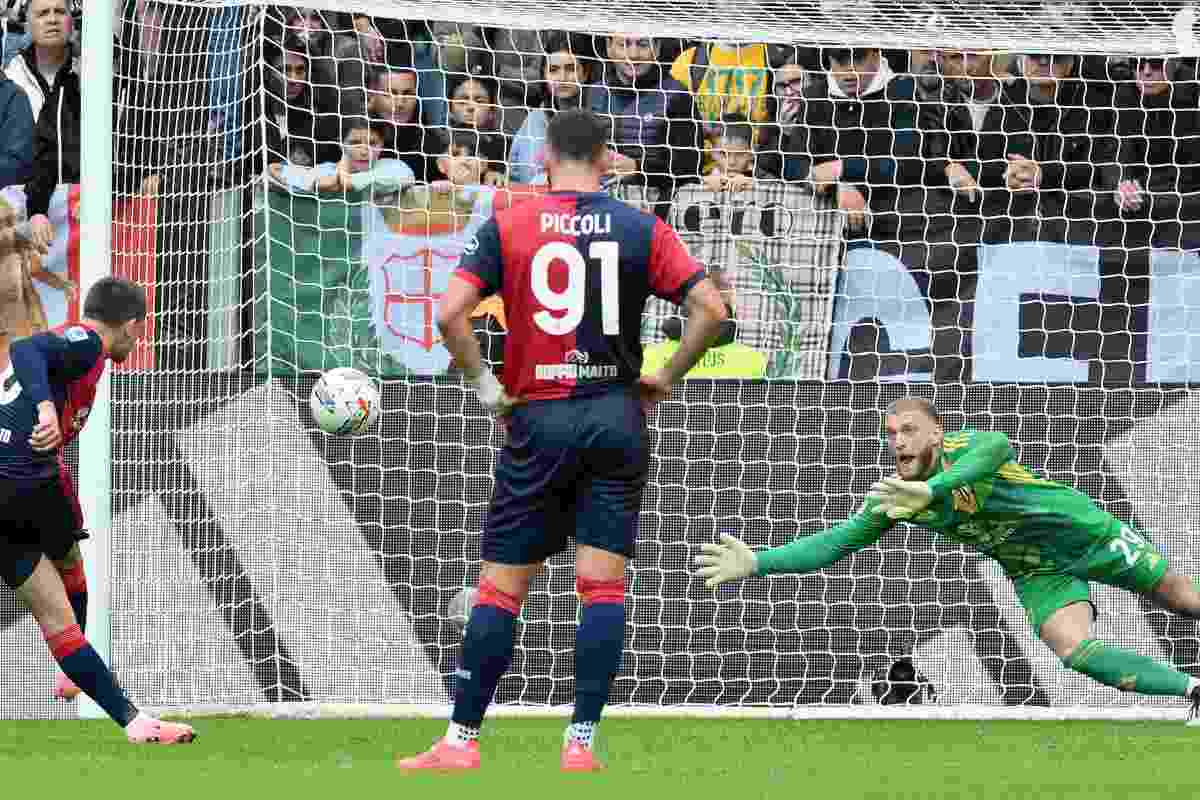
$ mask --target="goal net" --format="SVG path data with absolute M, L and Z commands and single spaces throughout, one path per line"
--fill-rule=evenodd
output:
M 154 298 L 150 341 L 112 378 L 112 528 L 93 532 L 107 541 L 111 664 L 134 700 L 152 709 L 446 715 L 463 638 L 448 606 L 476 578 L 495 455 L 504 437 L 457 375 L 433 323 L 437 301 L 474 231 L 494 212 L 544 190 L 544 124 L 556 109 L 584 105 L 611 120 L 615 171 L 604 190 L 671 223 L 720 287 L 738 323 L 651 418 L 652 470 L 628 581 L 626 649 L 612 695 L 615 713 L 877 715 L 872 677 L 909 657 L 932 689 L 897 712 L 955 716 L 1175 715 L 1178 701 L 1108 690 L 1065 668 L 1031 632 L 1025 611 L 996 563 L 919 527 L 899 526 L 875 544 L 816 574 L 750 580 L 712 592 L 688 575 L 698 546 L 728 531 L 760 549 L 819 531 L 855 513 L 872 483 L 893 469 L 880 428 L 887 403 L 909 392 L 936 401 L 949 431 L 966 426 L 1007 431 L 1025 465 L 1078 488 L 1148 536 L 1179 572 L 1200 574 L 1191 476 L 1200 471 L 1197 324 L 1200 301 L 1200 153 L 1193 7 L 1177 3 L 776 2 L 769 0 L 642 2 L 315 2 L 308 3 L 119 2 L 114 71 L 114 270 L 145 282 Z M 558 555 L 538 577 L 521 614 L 513 666 L 498 686 L 497 712 L 556 712 L 574 699 L 573 643 L 578 611 L 571 558 Z M 1196 627 L 1119 590 L 1093 585 L 1094 636 L 1195 672 L 1200 666 Z M 0 595 L 0 717 L 72 715 L 49 699 L 54 669 L 35 625 L 6 589 Z M 306 406 L 318 372 L 341 365 L 367 370 L 382 386 L 381 424 L 353 439 L 320 434 Z M 61 186 L 50 204 L 57 237 L 47 267 L 78 278 L 78 204 L 88 188 Z M 648 363 L 665 360 L 686 321 L 665 301 L 650 302 L 642 325 Z M 486 358 L 503 369 L 506 309 L 488 302 L 472 318 Z M 43 286 L 50 324 L 79 310 Z

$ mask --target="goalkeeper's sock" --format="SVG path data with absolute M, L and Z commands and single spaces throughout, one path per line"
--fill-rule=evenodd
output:
M 614 678 L 618 670 L 622 654 L 625 629 L 624 580 L 599 581 L 577 576 L 576 588 L 582 603 L 581 619 L 577 630 L 575 652 L 576 696 L 572 723 L 568 730 L 568 737 L 590 747 Z
M 45 636 L 48 646 L 63 672 L 84 692 L 90 697 L 119 725 L 124 727 L 137 716 L 138 711 L 125 695 L 107 666 L 87 641 L 78 625 L 73 625 L 55 634 Z
M 477 735 L 500 678 L 508 668 L 512 656 L 515 624 L 520 608 L 520 599 L 499 590 L 494 584 L 486 580 L 480 582 L 476 601 L 466 627 L 451 725 L 446 736 L 459 743 L 464 729 Z
M 88 597 L 86 578 L 82 561 L 80 561 L 68 568 L 60 570 L 60 575 L 67 593 L 68 599 L 71 605 L 81 632 L 86 630 L 86 621 Z
M 1071 655 L 1063 659 L 1064 665 L 1101 683 L 1121 690 L 1150 695 L 1164 695 L 1187 696 L 1192 679 L 1189 675 L 1149 657 L 1118 648 L 1107 646 L 1098 640 L 1083 640 Z

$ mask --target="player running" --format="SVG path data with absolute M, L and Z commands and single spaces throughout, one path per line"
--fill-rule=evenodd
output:
M 107 361 L 124 362 L 144 332 L 147 307 L 143 288 L 120 278 L 103 278 L 92 287 L 84 303 L 84 321 L 16 341 L 9 348 L 10 361 L 0 380 L 0 576 L 32 612 L 58 665 L 74 685 L 82 689 L 124 729 L 129 742 L 181 743 L 193 741 L 194 733 L 190 726 L 157 720 L 139 712 L 116 683 L 115 678 L 83 635 L 81 624 L 86 612 L 86 592 L 77 540 L 82 518 L 69 479 L 63 475 L 59 452 L 64 441 L 74 437 L 85 422 Z
M 892 402 L 885 417 L 889 446 L 897 461 L 897 474 L 874 484 L 861 511 L 838 526 L 780 547 L 756 552 L 734 537 L 723 534 L 721 544 L 702 544 L 695 573 L 710 587 L 747 576 L 810 572 L 827 566 L 873 543 L 899 519 L 922 525 L 976 549 L 999 562 L 1013 584 L 1034 631 L 1069 668 L 1122 691 L 1188 697 L 1193 701 L 1189 721 L 1200 716 L 1200 681 L 1163 663 L 1089 638 L 1091 615 L 1088 586 L 1091 580 L 1141 594 L 1156 605 L 1191 618 L 1200 618 L 1200 591 L 1191 579 L 1169 568 L 1165 558 L 1141 534 L 1103 510 L 1082 492 L 1036 475 L 1019 463 L 1005 433 L 967 430 L 945 435 L 935 405 L 917 397 Z
M 471 769 L 481 764 L 477 738 L 487 708 L 512 656 L 515 623 L 531 580 L 547 558 L 565 549 L 569 535 L 575 538 L 576 591 L 582 605 L 575 649 L 576 701 L 560 759 L 563 771 L 593 771 L 603 767 L 592 751 L 596 728 L 621 659 L 625 627 L 625 569 L 634 549 L 649 454 L 645 414 L 698 361 L 717 334 L 727 311 L 717 290 L 668 225 L 599 191 L 608 166 L 605 126 L 589 111 L 569 111 L 556 114 L 548 127 L 546 161 L 552 192 L 497 213 L 472 241 L 441 302 L 437 321 L 447 346 L 485 407 L 504 418 L 508 441 L 496 460 L 494 491 L 483 536 L 478 596 L 465 631 L 454 708 L 447 734 L 427 752 L 398 762 L 400 769 Z M 642 357 L 640 326 L 646 300 L 650 294 L 687 305 L 690 321 L 681 345 L 660 372 L 639 379 Z M 483 296 L 501 294 L 509 327 L 501 385 L 484 366 L 468 318 Z

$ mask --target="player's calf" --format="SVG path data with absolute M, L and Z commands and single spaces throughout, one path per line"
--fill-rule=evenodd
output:
M 568 771 L 593 771 L 603 768 L 592 752 L 597 728 L 622 656 L 625 626 L 624 577 L 609 580 L 593 579 L 580 575 L 575 582 L 582 607 L 576 638 L 575 668 L 576 672 L 576 697 L 574 713 L 566 732 L 561 767 Z

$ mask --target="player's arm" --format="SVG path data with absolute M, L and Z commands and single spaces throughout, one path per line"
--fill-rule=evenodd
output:
M 1005 463 L 1017 457 L 1006 434 L 1001 431 L 983 431 L 970 433 L 962 445 L 965 449 L 949 468 L 935 475 L 927 481 L 933 500 L 944 499 L 954 490 L 992 475 Z M 946 449 L 954 445 L 946 444 Z
M 924 481 L 908 481 L 895 477 L 885 479 L 873 485 L 868 496 L 879 503 L 888 515 L 897 519 L 906 519 L 923 510 L 932 503 L 943 499 L 956 489 L 993 475 L 1000 466 L 1016 457 L 1006 434 L 997 431 L 987 432 L 965 432 L 946 437 L 942 454 L 959 451 L 950 467 Z
M 17 340 L 10 347 L 10 359 L 14 376 L 38 411 L 38 423 L 29 442 L 38 451 L 48 451 L 57 448 L 62 440 L 57 411 L 51 392 L 51 380 L 66 382 L 86 374 L 103 355 L 103 343 L 96 333 L 81 326 L 73 326 L 62 333 L 48 332 Z
M 700 566 L 693 575 L 706 579 L 706 586 L 713 588 L 721 583 L 746 577 L 783 573 L 803 574 L 824 568 L 876 542 L 895 522 L 878 508 L 873 500 L 868 500 L 862 511 L 834 527 L 820 533 L 799 538 L 787 545 L 755 552 L 744 543 L 725 533 L 720 544 L 705 544 L 701 546 L 702 552 L 693 561 Z
M 649 266 L 651 288 L 657 296 L 687 307 L 688 322 L 679 346 L 659 372 L 659 376 L 668 386 L 683 378 L 701 358 L 720 332 L 720 325 L 728 316 L 726 305 L 714 283 L 706 277 L 704 269 L 692 257 L 675 231 L 660 220 L 656 222 Z
M 462 371 L 467 382 L 474 388 L 481 403 L 493 413 L 506 414 L 517 402 L 506 394 L 496 377 L 483 363 L 481 350 L 470 323 L 470 314 L 484 297 L 492 294 L 499 288 L 501 280 L 501 244 L 498 225 L 493 216 L 469 243 L 457 270 L 451 275 L 448 286 L 440 301 L 437 314 L 437 324 L 445 345 Z

